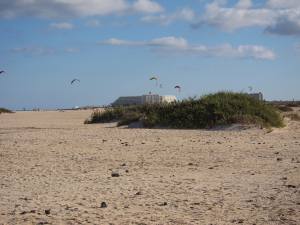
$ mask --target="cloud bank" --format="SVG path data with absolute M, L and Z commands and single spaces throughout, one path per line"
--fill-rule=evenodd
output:
M 52 23 L 50 24 L 50 28 L 54 29 L 65 30 L 72 30 L 74 27 L 74 25 L 70 23 L 66 22 L 62 22 L 60 23 Z
M 39 47 L 31 46 L 33 47 L 19 47 L 10 49 L 11 52 L 14 53 L 21 54 L 38 55 L 48 55 L 53 54 L 55 53 L 55 49 L 51 48 Z
M 132 1 L 126 0 L 1 0 L 0 5 L 0 17 L 5 18 L 12 18 L 16 17 L 25 16 L 45 18 L 55 18 L 74 17 L 97 16 L 101 16 L 115 14 L 120 14 L 132 12 L 139 13 L 156 13 L 161 12 L 164 10 L 162 6 L 153 0 L 136 0 Z
M 189 54 L 193 54 L 202 56 L 215 57 L 245 58 L 259 59 L 266 60 L 274 60 L 276 57 L 275 53 L 271 50 L 265 47 L 256 45 L 242 45 L 235 47 L 231 46 L 230 44 L 226 44 L 218 46 L 212 47 L 204 45 L 193 45 L 189 44 L 187 40 L 181 37 L 177 37 L 169 36 L 170 37 L 165 37 L 153 39 L 148 41 L 130 41 L 119 39 L 113 38 L 99 42 L 99 44 L 103 45 L 124 46 L 150 47 L 164 52 L 169 52 Z
M 191 23 L 197 18 L 196 15 L 196 14 L 192 9 L 188 8 L 184 8 L 180 10 L 173 13 L 168 14 L 152 15 L 145 16 L 141 18 L 141 21 L 149 23 L 158 23 L 162 25 L 168 25 L 174 22 L 179 21 L 183 21 Z
M 300 35 L 300 0 L 269 0 L 261 7 L 257 8 L 253 6 L 252 0 L 239 0 L 235 6 L 227 8 L 223 1 L 214 1 L 206 6 L 204 14 L 200 17 L 198 22 L 194 23 L 195 27 L 199 27 L 203 25 L 207 25 L 214 26 L 226 31 L 233 31 L 241 28 L 250 27 L 262 27 L 266 32 L 281 35 Z

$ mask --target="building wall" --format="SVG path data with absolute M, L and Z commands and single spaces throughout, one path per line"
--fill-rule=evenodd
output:
M 113 103 L 112 104 L 113 106 L 130 105 L 141 105 L 142 103 L 142 96 L 123 96 L 125 97 L 120 97 Z
M 161 96 L 161 102 L 164 103 L 169 103 L 177 101 L 177 98 L 174 96 L 169 95 L 165 96 Z
M 142 104 L 151 104 L 160 103 L 161 101 L 161 99 L 159 95 L 158 95 L 152 94 L 154 95 L 143 95 L 142 98 Z
M 156 94 L 148 94 L 150 95 L 134 96 L 129 96 L 119 97 L 116 101 L 112 103 L 112 106 L 120 106 L 125 105 L 123 106 L 132 105 L 151 104 L 164 103 L 169 103 L 177 100 L 175 96 L 160 96 Z
M 258 101 L 263 101 L 264 99 L 263 100 L 263 95 L 260 91 L 259 93 L 255 93 L 247 94 L 250 96 L 255 99 L 260 100 Z

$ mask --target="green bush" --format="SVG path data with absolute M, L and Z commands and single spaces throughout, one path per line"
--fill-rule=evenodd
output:
M 0 108 L 0 114 L 3 113 L 14 113 L 10 110 L 5 108 Z
M 152 104 L 140 106 L 121 107 L 109 109 L 103 112 L 93 114 L 91 118 L 91 123 L 98 122 L 103 122 L 120 121 L 119 125 L 128 124 L 135 121 L 141 121 L 145 127 L 162 127 L 186 129 L 209 128 L 220 125 L 227 125 L 235 123 L 252 124 L 258 124 L 265 127 L 283 127 L 283 119 L 273 106 L 261 101 L 259 101 L 245 94 L 228 92 L 220 92 L 218 93 L 204 96 L 198 99 L 194 98 L 168 104 Z
M 133 111 L 131 111 L 124 113 L 121 117 L 119 123 L 118 121 L 118 126 L 128 125 L 134 122 L 135 122 L 139 121 L 141 117 L 141 113 Z

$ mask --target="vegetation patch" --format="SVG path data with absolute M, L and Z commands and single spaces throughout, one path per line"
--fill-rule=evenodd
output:
M 285 114 L 284 117 L 290 118 L 291 120 L 296 121 L 300 121 L 300 117 L 299 114 L 295 113 L 287 113 L 289 114 Z
M 294 109 L 290 107 L 285 105 L 279 105 L 274 107 L 283 112 L 292 112 L 293 110 Z
M 5 108 L 0 108 L 0 114 L 3 113 L 14 113 L 10 110 Z
M 221 92 L 204 96 L 198 99 L 194 98 L 168 104 L 153 104 L 138 106 L 123 107 L 111 108 L 104 111 L 97 111 L 93 113 L 87 123 L 99 123 L 118 121 L 118 125 L 126 125 L 138 121 L 142 123 L 144 127 L 152 128 L 153 127 L 161 127 L 185 129 L 211 128 L 215 126 L 224 125 L 228 125 L 236 123 L 247 124 L 256 124 L 265 127 L 280 127 L 284 126 L 282 117 L 279 113 L 272 105 L 257 100 L 245 94 L 228 92 Z

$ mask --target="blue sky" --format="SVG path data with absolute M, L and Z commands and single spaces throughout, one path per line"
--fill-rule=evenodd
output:
M 300 0 L 185 0 L 50 0 L 46 1 L 30 0 L 2 0 L 0 4 L 0 70 L 6 71 L 0 75 L 0 106 L 13 109 L 28 108 L 54 108 L 109 104 L 121 95 L 141 95 L 150 91 L 161 94 L 171 94 L 181 98 L 201 95 L 222 90 L 247 91 L 249 86 L 253 86 L 253 91 L 262 91 L 267 100 L 280 99 L 300 99 Z M 163 88 L 159 88 L 148 79 L 153 75 L 157 76 Z M 82 82 L 70 85 L 72 78 L 78 78 Z M 179 84 L 182 88 L 180 94 L 173 88 Z

